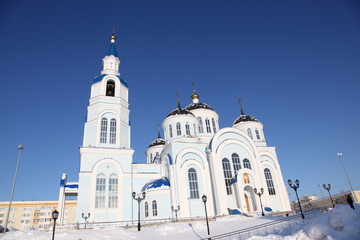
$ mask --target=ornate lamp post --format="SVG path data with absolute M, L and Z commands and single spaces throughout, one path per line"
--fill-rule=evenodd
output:
M 175 221 L 177 222 L 177 213 L 180 209 L 180 208 L 179 204 L 175 210 L 174 206 L 171 207 L 171 210 L 175 212 L 175 218 L 176 220 Z
M 333 200 L 330 193 L 331 186 L 329 183 L 326 187 L 326 184 L 323 184 L 324 190 L 325 188 L 328 192 L 333 206 L 334 209 L 335 206 Z
M 87 220 L 90 216 L 90 214 L 89 212 L 86 216 L 83 212 L 81 216 L 82 216 L 83 219 L 84 217 L 85 223 L 85 230 L 86 228 Z
M 202 197 L 202 201 L 204 202 L 205 212 L 206 217 L 207 227 L 208 235 L 210 235 L 209 225 L 208 221 L 207 210 L 206 204 L 207 200 L 207 196 L 204 194 Z
M 13 182 L 11 194 L 9 204 L 9 208 L 7 214 L 6 221 L 5 219 L 4 235 L 6 232 L 7 226 L 8 224 L 9 216 L 11 209 L 12 201 L 15 188 L 17 175 L 20 162 L 22 149 L 24 148 L 22 144 L 18 145 L 19 152 L 18 153 L 18 158 L 16 167 L 15 174 Z
M 340 161 L 343 168 L 348 181 L 352 192 L 352 194 L 355 200 L 356 203 L 357 201 L 357 199 L 353 188 L 350 180 L 346 170 L 342 161 L 342 153 L 340 152 L 336 154 L 338 155 L 336 156 L 338 156 Z
M 56 225 L 56 220 L 58 219 L 59 213 L 56 209 L 52 212 L 52 219 L 54 220 L 53 231 L 52 240 L 54 240 L 55 231 Z
M 133 192 L 132 195 L 133 199 L 137 201 L 138 203 L 138 231 L 141 231 L 140 218 L 140 202 L 145 199 L 146 195 L 146 193 L 144 192 L 142 192 L 142 196 L 140 196 L 136 197 L 136 192 Z
M 262 206 L 261 195 L 263 194 L 264 190 L 262 187 L 260 190 L 260 192 L 257 192 L 257 188 L 254 188 L 254 193 L 258 195 L 260 200 L 261 208 L 262 212 L 262 216 L 264 216 L 263 205 Z
M 304 220 L 304 217 L 305 219 L 303 211 L 302 210 L 300 201 L 298 195 L 297 190 L 299 187 L 299 180 L 297 179 L 296 178 L 295 183 L 296 184 L 292 185 L 292 182 L 289 178 L 288 182 L 289 186 L 294 189 L 294 190 L 296 194 L 299 206 L 301 212 L 301 216 Z

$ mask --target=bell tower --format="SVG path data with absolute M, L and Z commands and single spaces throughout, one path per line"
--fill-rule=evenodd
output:
M 124 215 L 130 213 L 128 200 L 121 192 L 131 192 L 129 181 L 129 176 L 131 176 L 131 164 L 134 150 L 130 148 L 130 134 L 128 92 L 129 91 L 127 83 L 120 76 L 119 70 L 120 62 L 115 46 L 116 38 L 114 32 L 110 37 L 110 46 L 102 62 L 103 68 L 99 76 L 95 77 L 92 82 L 89 103 L 87 109 L 87 116 L 84 127 L 83 144 L 80 148 L 80 163 L 78 199 L 76 218 L 80 222 L 82 213 L 91 213 L 90 221 L 102 221 L 119 220 L 124 219 Z
M 120 76 L 119 70 L 120 60 L 118 57 L 115 45 L 116 37 L 114 33 L 110 37 L 110 45 L 107 53 L 103 60 L 103 69 L 100 75 L 94 78 L 92 82 L 90 99 L 87 111 L 87 117 L 85 125 L 83 143 L 83 147 L 125 148 L 126 149 L 130 148 L 130 136 L 128 92 L 128 85 Z

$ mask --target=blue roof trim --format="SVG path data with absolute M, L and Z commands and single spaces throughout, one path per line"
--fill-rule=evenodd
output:
M 110 55 L 117 57 L 118 57 L 115 45 L 115 43 L 111 43 L 107 52 L 106 56 L 112 56 Z
M 152 189 L 159 188 L 163 186 L 167 186 L 170 187 L 170 183 L 168 179 L 166 177 L 162 177 L 164 178 L 156 179 L 152 180 L 145 184 L 141 190 L 141 192 L 148 191 L 146 190 Z
M 240 210 L 236 209 L 233 209 L 227 208 L 230 215 L 238 215 L 242 214 Z
M 274 211 L 269 207 L 265 207 L 264 210 L 266 211 L 270 211 L 268 212 Z
M 230 180 L 230 183 L 231 185 L 237 183 L 238 181 L 238 171 L 235 176 Z
M 64 187 L 65 185 L 65 179 L 61 179 L 60 183 L 60 187 Z
M 78 184 L 74 184 L 70 185 L 65 185 L 66 188 L 75 188 L 73 189 L 78 188 Z
M 169 160 L 169 164 L 172 165 L 173 163 L 173 162 L 172 158 L 170 154 L 167 154 Z
M 103 74 L 101 75 L 100 75 L 96 77 L 92 80 L 92 84 L 96 83 L 100 81 L 106 76 L 109 74 Z M 122 84 L 128 88 L 128 85 L 126 81 L 122 78 L 118 76 L 116 76 L 120 81 Z

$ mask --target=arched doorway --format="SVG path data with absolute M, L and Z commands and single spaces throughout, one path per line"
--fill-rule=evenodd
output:
M 255 197 L 254 191 L 252 187 L 253 186 L 248 185 L 246 186 L 245 186 L 243 191 L 244 191 L 245 206 L 243 206 L 247 208 L 243 210 L 247 210 L 248 212 L 252 212 L 257 210 L 256 195 Z
M 250 209 L 249 199 L 246 193 L 244 193 L 246 208 L 247 208 L 247 212 L 248 212 L 252 211 Z

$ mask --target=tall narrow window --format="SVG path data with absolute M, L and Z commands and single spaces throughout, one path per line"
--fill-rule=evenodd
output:
M 215 120 L 216 119 L 212 118 L 213 132 L 214 133 L 216 133 L 216 125 Z
M 206 117 L 205 121 L 207 133 L 211 133 L 211 130 L 209 118 L 208 120 Z
M 264 171 L 266 181 L 268 189 L 269 195 L 276 195 L 275 188 L 273 182 L 271 173 L 269 169 L 267 168 L 265 168 Z
M 153 155 L 154 154 L 150 153 L 150 161 L 152 164 L 153 160 Z
M 157 214 L 157 203 L 154 199 L 152 202 L 152 206 L 153 216 L 157 216 L 158 212 Z
M 194 133 L 195 137 L 197 135 L 196 132 L 196 126 L 197 125 L 193 124 Z
M 169 125 L 169 137 L 172 138 L 173 137 L 172 126 L 173 125 Z
M 248 136 L 252 139 L 253 139 L 252 133 L 250 128 L 247 129 Z
M 181 134 L 181 127 L 180 123 L 177 123 L 176 126 L 177 132 L 177 136 L 180 136 Z
M 96 185 L 95 202 L 95 208 L 105 208 L 105 192 L 106 182 L 105 175 L 101 174 L 97 176 L 96 181 Z
M 109 181 L 109 188 L 108 207 L 111 208 L 117 208 L 118 206 L 118 180 L 117 175 L 114 174 L 110 176 Z
M 107 118 L 102 118 L 101 122 L 100 137 L 100 143 L 106 143 L 107 141 L 107 127 L 108 123 Z
M 190 135 L 190 127 L 188 123 L 187 122 L 185 126 L 186 130 L 186 135 Z
M 239 158 L 238 154 L 234 153 L 232 155 L 232 159 L 234 171 L 234 174 L 236 174 L 238 170 L 242 169 L 241 168 L 240 158 Z
M 246 168 L 251 169 L 251 165 L 249 160 L 245 158 L 243 161 L 244 168 Z
M 200 117 L 198 117 L 199 125 L 199 133 L 203 133 L 203 127 L 202 118 Z
M 110 121 L 110 133 L 109 140 L 110 144 L 116 144 L 116 119 L 112 118 Z
M 258 129 L 256 129 L 255 132 L 257 139 L 260 140 L 260 137 Z
M 145 202 L 145 217 L 148 217 L 149 215 L 149 213 L 148 202 Z
M 189 191 L 190 189 L 190 199 L 199 199 L 199 193 L 198 184 L 197 173 L 195 169 L 194 168 L 190 168 L 188 171 Z
M 231 168 L 230 163 L 228 159 L 224 158 L 222 161 L 223 170 L 225 182 L 226 189 L 227 195 L 232 195 L 231 181 L 232 177 Z
M 115 96 L 115 82 L 111 80 L 107 82 L 106 91 L 106 96 Z

